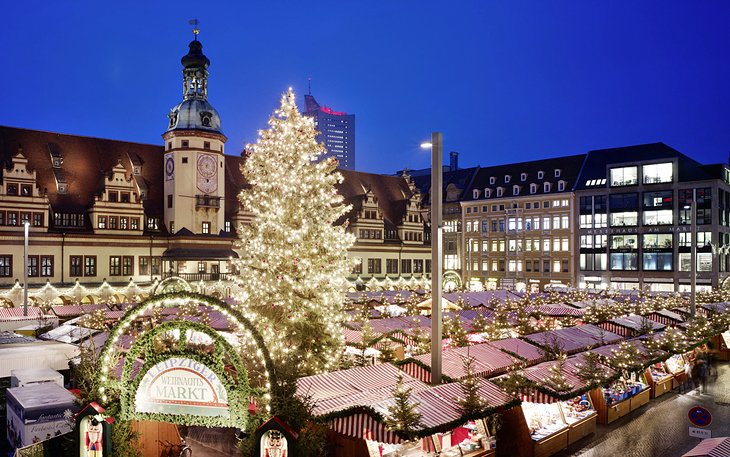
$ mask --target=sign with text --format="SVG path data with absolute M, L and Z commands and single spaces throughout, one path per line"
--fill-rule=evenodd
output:
M 205 365 L 192 359 L 173 357 L 156 364 L 144 375 L 137 389 L 135 397 L 135 408 L 137 412 L 150 413 L 162 413 L 182 415 L 230 417 L 227 393 L 218 375 Z
M 689 436 L 692 437 L 703 438 L 701 439 L 711 438 L 711 430 L 698 428 L 694 427 L 689 427 Z

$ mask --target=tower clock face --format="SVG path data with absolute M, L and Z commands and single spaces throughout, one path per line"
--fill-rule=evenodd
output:
M 165 176 L 166 180 L 168 180 L 173 179 L 174 175 L 174 162 L 173 157 L 170 155 L 166 158 L 165 163 Z
M 199 190 L 206 194 L 214 193 L 217 189 L 217 175 L 218 165 L 216 157 L 210 154 L 199 154 L 197 161 L 197 186 Z

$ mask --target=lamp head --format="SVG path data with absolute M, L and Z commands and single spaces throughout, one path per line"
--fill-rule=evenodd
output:
M 432 143 L 430 142 L 424 142 L 420 144 L 420 147 L 423 149 L 431 149 L 432 147 Z

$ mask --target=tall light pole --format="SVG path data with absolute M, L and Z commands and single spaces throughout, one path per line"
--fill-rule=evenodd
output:
M 27 220 L 24 224 L 24 316 L 28 316 L 28 255 L 29 233 L 29 223 Z
M 693 188 L 692 199 L 690 206 L 691 220 L 691 275 L 690 316 L 694 319 L 696 312 L 696 287 L 697 265 L 697 236 L 696 205 L 696 189 Z
M 431 143 L 425 143 L 420 146 L 426 148 L 431 148 L 432 156 L 430 199 L 431 243 L 432 250 L 431 271 L 432 287 L 431 285 L 432 298 L 431 321 L 431 385 L 440 385 L 442 375 L 442 308 L 441 304 L 442 296 L 442 195 L 442 136 L 440 132 L 432 132 Z

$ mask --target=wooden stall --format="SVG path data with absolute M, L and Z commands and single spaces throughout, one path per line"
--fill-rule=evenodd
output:
M 651 398 L 656 398 L 673 390 L 674 386 L 675 377 L 667 368 L 663 362 L 658 362 L 648 367 L 645 371 L 645 376 L 650 385 Z
M 535 457 L 547 457 L 566 449 L 570 445 L 595 432 L 597 419 L 597 413 L 587 392 L 588 386 L 576 375 L 577 365 L 583 359 L 578 356 L 565 361 L 561 374 L 570 387 L 568 391 L 556 392 L 544 385 L 545 380 L 555 373 L 558 361 L 545 362 L 525 369 L 520 373 L 535 386 L 521 391 L 521 415 L 512 415 L 504 419 L 511 421 L 503 426 L 522 431 L 522 435 L 515 438 L 525 447 L 530 449 L 528 455 Z
M 312 398 L 314 402 L 313 414 L 323 420 L 332 432 L 333 454 L 338 457 L 356 457 L 408 455 L 424 456 L 437 451 L 443 456 L 495 457 L 496 440 L 483 419 L 493 414 L 516 406 L 520 401 L 507 395 L 498 387 L 485 379 L 479 379 L 479 396 L 488 402 L 479 420 L 466 420 L 455 399 L 462 394 L 460 384 L 454 383 L 431 387 L 409 376 L 390 364 L 356 368 L 301 378 L 297 384 L 297 394 Z M 407 443 L 387 427 L 382 418 L 395 401 L 392 392 L 399 375 L 403 377 L 405 385 L 412 389 L 410 401 L 420 403 L 419 410 L 422 414 L 418 444 Z
M 639 340 L 632 340 L 624 343 L 634 347 L 638 352 L 638 357 L 630 368 L 614 366 L 614 356 L 620 349 L 622 345 L 612 345 L 598 348 L 594 351 L 600 355 L 606 364 L 617 370 L 622 369 L 620 377 L 596 390 L 591 392 L 591 397 L 598 413 L 598 424 L 608 424 L 648 403 L 651 396 L 651 386 L 646 376 L 646 367 L 653 362 L 649 357 L 659 358 L 669 356 L 665 353 L 649 355 Z
M 636 315 L 632 315 L 613 319 L 599 324 L 598 325 L 603 329 L 627 338 L 635 337 L 641 335 L 644 325 L 651 325 L 654 332 L 660 331 L 664 329 L 666 325 L 651 319 Z

